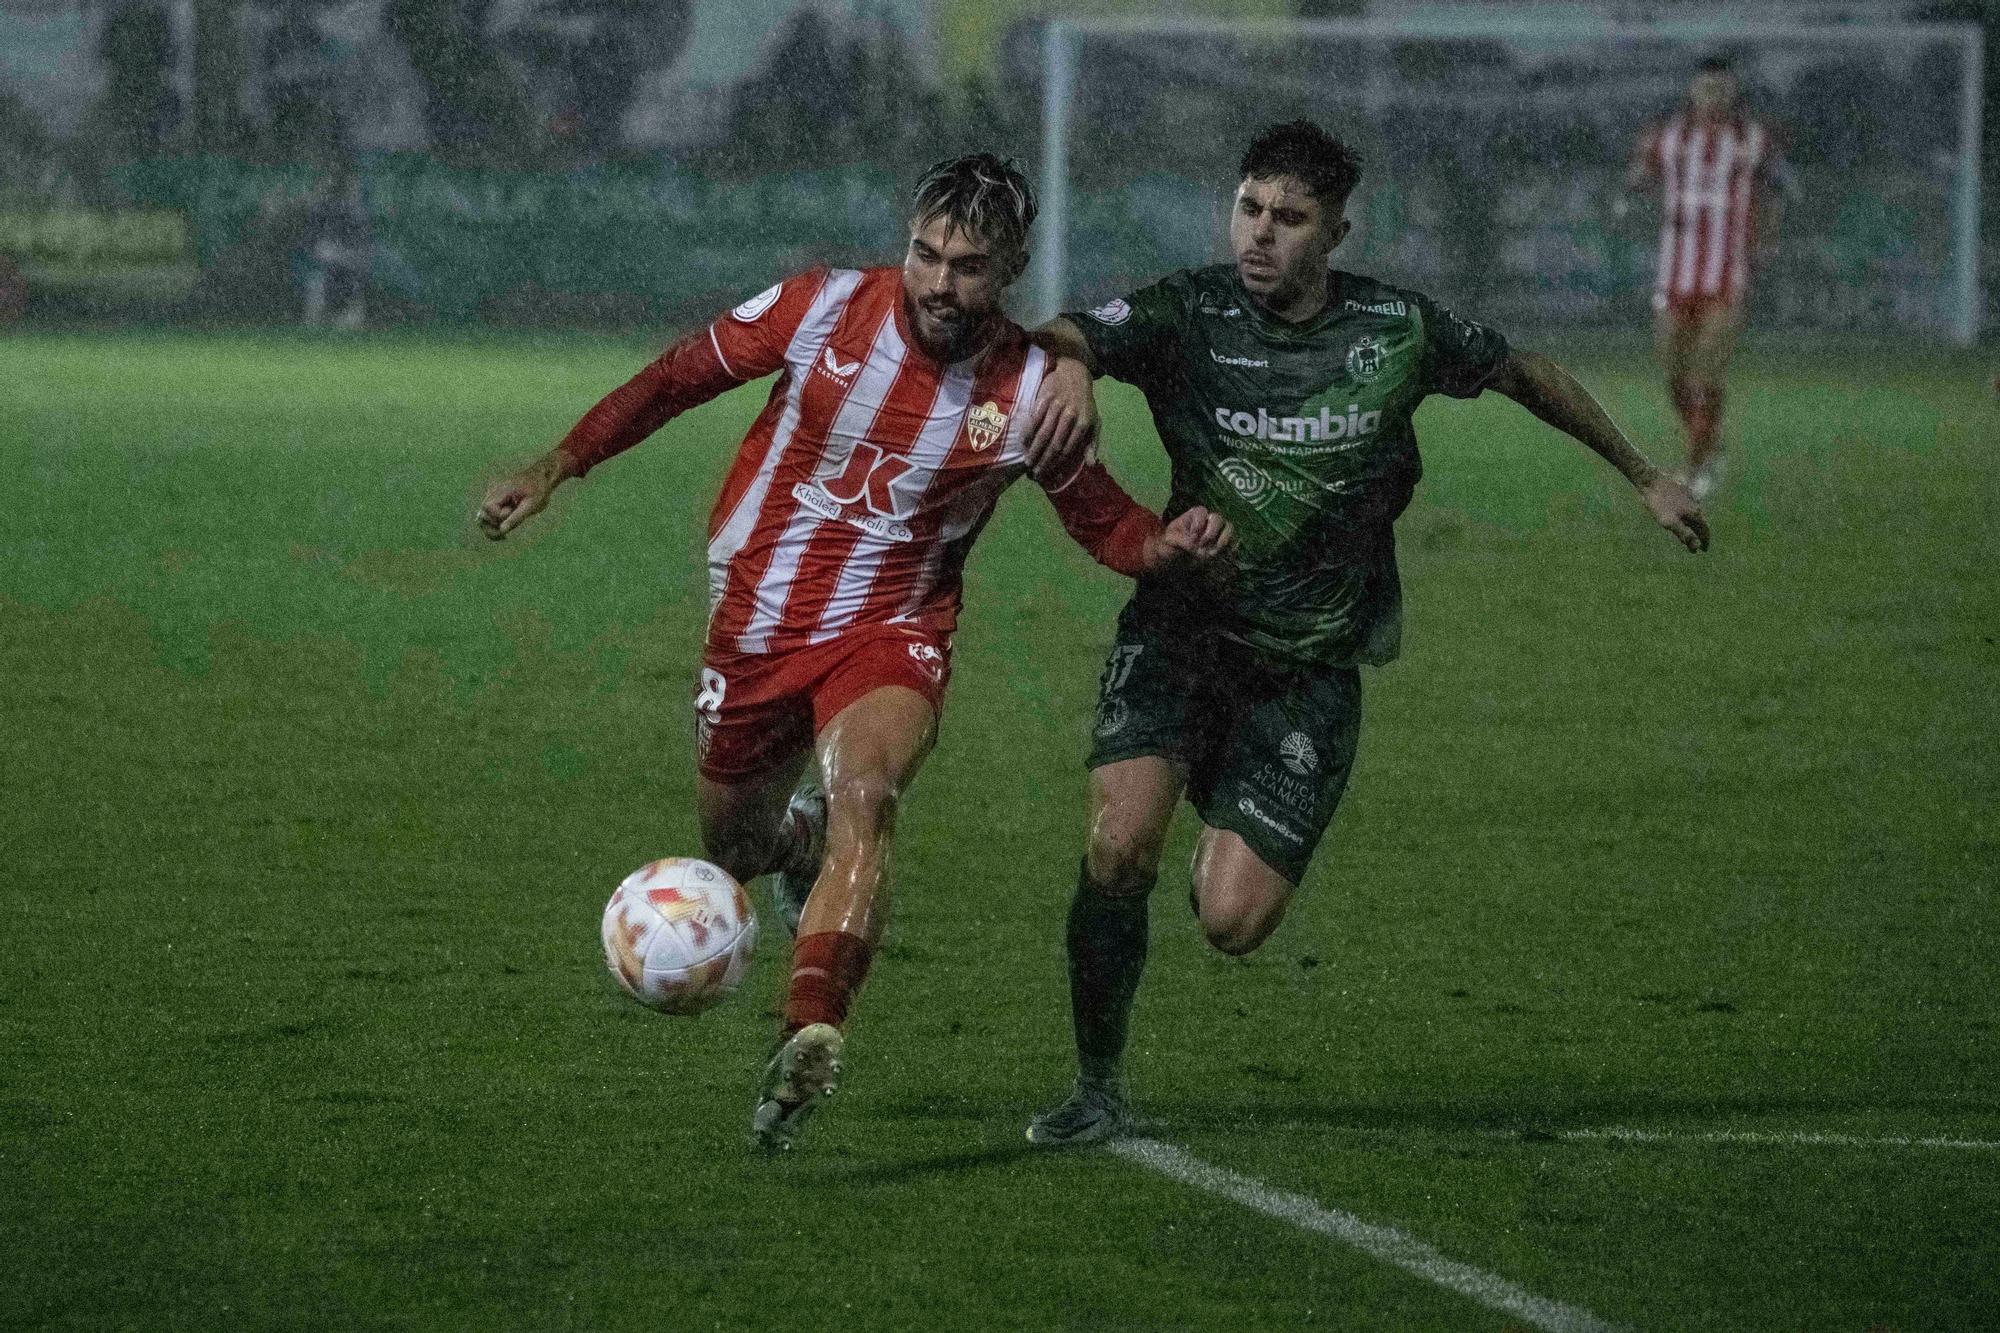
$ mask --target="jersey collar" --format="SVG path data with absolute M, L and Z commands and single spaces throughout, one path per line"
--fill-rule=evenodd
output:
M 1257 302 L 1244 285 L 1234 267 L 1230 265 L 1228 270 L 1233 296 L 1249 315 L 1253 325 L 1260 334 L 1284 340 L 1304 340 L 1318 333 L 1336 317 L 1341 307 L 1343 274 L 1338 270 L 1329 269 L 1327 301 L 1319 311 L 1303 320 L 1294 322 L 1281 319 Z

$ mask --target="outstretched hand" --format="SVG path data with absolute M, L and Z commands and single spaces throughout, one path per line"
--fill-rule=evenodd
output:
M 1677 539 L 1691 552 L 1706 551 L 1710 543 L 1709 527 L 1700 505 L 1682 483 L 1670 476 L 1660 475 L 1643 489 L 1642 498 L 1657 522 Z
M 489 485 L 475 517 L 483 533 L 491 540 L 501 540 L 528 519 L 545 508 L 555 488 L 567 475 L 553 454 Z

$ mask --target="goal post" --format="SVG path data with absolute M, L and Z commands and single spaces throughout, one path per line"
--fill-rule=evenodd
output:
M 1676 104 L 1701 58 L 1719 52 L 1735 60 L 1752 107 L 1787 133 L 1797 190 L 1786 200 L 1770 260 L 1753 285 L 1752 316 L 1761 325 L 1803 331 L 1892 331 L 1969 345 L 1984 326 L 1980 265 L 1983 34 L 1976 23 L 1736 23 L 1712 16 L 1633 24 L 1589 15 L 1527 21 L 1491 11 L 1423 17 L 1237 22 L 1176 18 L 1066 20 L 1048 25 L 1043 41 L 1043 177 L 1035 294 L 1041 317 L 1108 296 L 1168 269 L 1226 258 L 1224 227 L 1238 153 L 1257 126 L 1301 115 L 1324 122 L 1363 151 L 1365 177 L 1347 212 L 1356 227 L 1335 261 L 1418 287 L 1512 326 L 1613 327 L 1644 316 L 1651 290 L 1658 212 L 1643 205 L 1622 218 L 1614 211 L 1631 147 L 1647 121 Z

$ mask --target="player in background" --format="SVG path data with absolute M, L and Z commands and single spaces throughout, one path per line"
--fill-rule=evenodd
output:
M 1236 557 L 1176 583 L 1143 577 L 1121 616 L 1101 681 L 1094 733 L 1087 845 L 1067 918 L 1070 995 L 1079 1069 L 1071 1096 L 1033 1118 L 1027 1138 L 1047 1147 L 1092 1142 L 1120 1132 L 1129 1121 L 1121 1062 L 1148 943 L 1148 903 L 1170 821 L 1184 795 L 1203 823 L 1191 868 L 1191 902 L 1208 943 L 1231 956 L 1251 953 L 1280 925 L 1341 796 L 1357 752 L 1361 696 L 1359 666 L 1386 663 L 1398 654 L 1402 605 L 1392 529 L 1422 474 L 1411 415 L 1429 394 L 1468 398 L 1493 389 L 1596 452 L 1628 480 L 1653 518 L 1693 552 L 1708 544 L 1702 512 L 1683 486 L 1647 461 L 1586 390 L 1560 366 L 1410 290 L 1328 267 L 1329 256 L 1350 229 L 1343 213 L 1361 166 L 1348 147 L 1315 125 L 1299 120 L 1264 130 L 1245 152 L 1228 231 L 1235 263 L 1181 271 L 1089 312 L 1060 316 L 1040 331 L 1065 353 L 1144 392 L 1172 467 L 1171 515 L 1207 507 L 1237 529 Z
M 1776 129 L 1748 111 L 1737 72 L 1725 57 L 1703 61 L 1680 108 L 1648 127 L 1635 147 L 1617 212 L 1628 211 L 1632 193 L 1657 190 L 1661 201 L 1661 225 L 1654 296 L 1656 353 L 1687 443 L 1684 479 L 1697 499 L 1706 499 L 1720 483 L 1725 462 L 1719 437 L 1727 369 L 1743 324 L 1752 270 L 1767 258 L 1775 236 L 1780 195 L 1795 191 Z
M 711 613 L 695 701 L 698 813 L 706 855 L 743 883 L 773 870 L 806 887 L 781 1030 L 753 1117 L 753 1134 L 768 1150 L 784 1150 L 840 1076 L 845 1019 L 889 919 L 891 842 L 899 803 L 936 739 L 966 556 L 1008 484 L 1035 468 L 1067 531 L 1100 562 L 1124 574 L 1167 577 L 1183 557 L 1214 558 L 1233 537 L 1220 517 L 1194 508 L 1164 526 L 1080 452 L 1087 439 L 1059 405 L 1029 419 L 1054 360 L 1001 312 L 1002 294 L 1023 269 L 1035 201 L 1015 164 L 984 153 L 938 163 L 917 182 L 903 267 L 811 270 L 786 279 L 681 340 L 593 408 L 548 455 L 488 488 L 477 519 L 498 540 L 545 506 L 555 488 L 637 443 L 677 415 L 742 383 L 778 373 L 765 408 L 743 440 L 708 520 Z M 809 762 L 817 780 L 787 802 Z M 1076 367 L 1076 384 L 1088 399 L 1088 375 Z

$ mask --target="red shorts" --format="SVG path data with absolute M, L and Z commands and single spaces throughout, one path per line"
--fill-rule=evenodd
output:
M 939 713 L 950 672 L 950 644 L 945 637 L 915 625 L 868 625 L 821 644 L 782 653 L 752 655 L 707 648 L 695 695 L 698 771 L 713 782 L 735 785 L 761 775 L 810 745 L 819 732 L 847 706 L 879 687 L 902 686 L 919 692 Z

